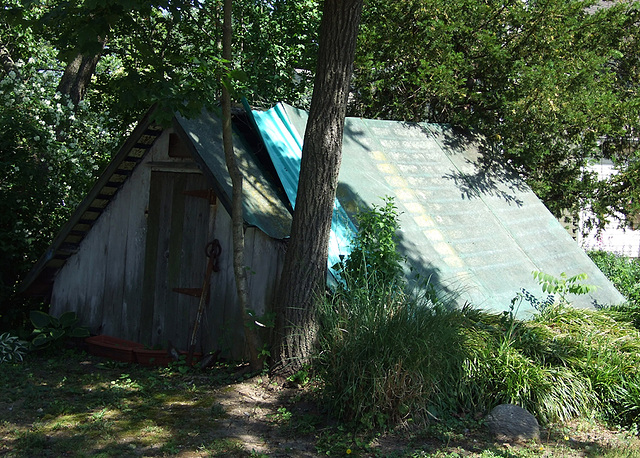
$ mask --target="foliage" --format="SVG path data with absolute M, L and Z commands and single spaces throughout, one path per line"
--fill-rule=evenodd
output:
M 319 26 L 321 15 L 318 0 L 279 1 L 270 3 L 241 0 L 234 2 L 234 15 L 236 22 L 234 26 L 234 46 L 237 51 L 237 65 L 248 77 L 240 89 L 253 105 L 270 107 L 275 101 L 285 101 L 299 107 L 309 109 L 317 56 Z
M 21 4 L 8 11 L 18 17 L 30 14 L 29 21 L 11 21 L 11 26 L 26 22 L 38 36 L 45 38 L 59 51 L 58 60 L 68 63 L 78 53 L 99 54 L 100 60 L 93 93 L 110 111 L 119 113 L 127 123 L 132 122 L 154 102 L 189 116 L 198 115 L 203 106 L 215 105 L 220 96 L 223 61 L 221 53 L 223 1 L 197 2 L 190 0 L 148 2 L 144 0 L 107 0 L 102 2 L 77 2 L 51 1 L 43 11 L 40 1 Z M 237 89 L 253 103 L 271 104 L 276 99 L 308 107 L 317 47 L 317 33 L 320 17 L 318 2 L 313 0 L 266 2 L 239 0 L 233 2 L 234 67 L 240 70 L 242 82 Z M 107 47 L 101 45 L 106 36 Z
M 595 0 L 552 0 L 543 2 L 454 0 L 369 0 L 365 6 L 354 75 L 354 99 L 351 109 L 355 115 L 415 121 L 444 122 L 473 129 L 485 138 L 484 158 L 488 167 L 495 161 L 513 166 L 556 215 L 567 209 L 575 211 L 588 205 L 602 221 L 617 212 L 629 216 L 638 211 L 638 150 L 637 146 L 639 69 L 638 64 L 638 9 L 635 3 L 623 0 L 600 8 Z M 601 182 L 583 170 L 589 159 L 610 157 L 621 170 L 620 174 Z
M 372 205 L 371 209 L 360 213 L 356 216 L 358 229 L 351 243 L 351 251 L 349 256 L 338 265 L 334 267 L 345 281 L 347 289 L 352 290 L 362 287 L 368 287 L 370 292 L 372 288 L 382 287 L 384 291 L 392 291 L 403 287 L 404 279 L 402 265 L 404 258 L 396 251 L 397 239 L 397 232 L 400 228 L 397 209 L 392 197 L 385 197 L 383 206 Z
M 375 289 L 369 296 L 363 287 L 352 295 L 339 295 L 332 301 L 328 301 L 320 307 L 321 326 L 319 352 L 315 366 L 324 382 L 325 399 L 333 413 L 343 420 L 354 420 L 368 428 L 375 428 L 397 423 L 410 417 L 425 420 L 451 408 L 448 387 L 457 386 L 464 360 L 463 343 L 451 321 L 455 316 L 443 309 L 426 307 L 412 302 L 405 297 L 389 290 L 385 296 Z
M 27 347 L 26 343 L 20 340 L 17 336 L 13 336 L 7 332 L 0 334 L 0 363 L 9 362 L 19 362 L 23 361 L 24 356 L 26 353 Z
M 567 294 L 583 295 L 593 291 L 597 288 L 597 286 L 580 283 L 588 278 L 584 272 L 570 277 L 563 271 L 558 277 L 539 271 L 533 271 L 533 276 L 540 284 L 544 293 L 555 294 L 559 294 L 559 300 L 564 304 L 570 304 L 567 298 Z
M 78 322 L 77 314 L 71 311 L 63 313 L 60 317 L 56 318 L 46 313 L 40 311 L 32 310 L 30 313 L 30 320 L 34 327 L 31 344 L 34 349 L 38 349 L 45 348 L 53 344 L 60 344 L 69 338 L 82 338 L 90 335 L 88 330 L 83 327 L 77 326 Z
M 605 275 L 623 295 L 628 300 L 630 305 L 640 308 L 640 260 L 630 258 L 620 255 L 603 251 L 593 251 L 588 253 L 588 255 Z
M 346 420 L 354 420 L 366 428 L 388 426 L 407 421 L 426 421 L 462 413 L 486 412 L 497 403 L 516 403 L 532 411 L 541 422 L 565 421 L 575 417 L 597 415 L 613 424 L 632 425 L 640 420 L 638 405 L 640 377 L 633 368 L 640 363 L 640 334 L 627 323 L 615 321 L 604 311 L 577 310 L 567 306 L 554 306 L 554 313 L 540 315 L 531 322 L 510 321 L 498 316 L 470 308 L 458 311 L 396 303 L 395 307 L 385 304 L 361 301 L 342 305 L 328 304 L 322 310 L 324 324 L 321 348 L 316 367 L 324 382 L 326 401 L 332 412 Z
M 12 308 L 7 301 L 14 292 L 18 281 L 28 271 L 50 242 L 61 224 L 80 201 L 92 181 L 116 144 L 118 136 L 106 126 L 110 121 L 108 113 L 94 113 L 87 101 L 75 108 L 56 92 L 56 72 L 44 70 L 57 65 L 44 47 L 37 59 L 16 63 L 19 73 L 12 72 L 0 79 L 0 190 L 0 255 L 4 261 L 0 270 L 0 319 L 4 326 L 21 324 L 23 310 L 15 302 Z

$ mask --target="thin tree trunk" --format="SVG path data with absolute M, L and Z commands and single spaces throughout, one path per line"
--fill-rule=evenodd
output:
M 233 146 L 231 115 L 231 98 L 227 80 L 222 89 L 223 145 L 226 163 L 232 182 L 232 224 L 234 273 L 239 306 L 242 310 L 245 327 L 245 334 L 250 357 L 250 367 L 253 372 L 261 369 L 261 364 L 257 355 L 255 332 L 251 325 L 250 318 L 247 313 L 248 299 L 246 272 L 244 262 L 244 228 L 243 205 L 243 178 L 237 162 Z M 227 70 L 230 70 L 232 55 L 231 49 L 232 41 L 231 15 L 232 11 L 232 0 L 225 0 L 224 5 L 223 38 L 223 58 L 226 62 Z
M 277 311 L 276 338 L 272 371 L 276 375 L 288 376 L 298 371 L 307 363 L 314 344 L 317 331 L 316 301 L 322 298 L 325 290 L 329 238 L 332 214 L 341 160 L 344 123 L 357 36 L 363 0 L 325 0 L 320 31 L 319 55 L 310 112 L 304 139 L 300 174 L 290 242 L 287 250 L 277 298 Z

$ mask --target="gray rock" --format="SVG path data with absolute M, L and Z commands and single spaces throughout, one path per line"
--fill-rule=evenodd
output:
M 500 440 L 515 441 L 535 440 L 539 439 L 540 430 L 538 422 L 534 416 L 526 410 L 516 405 L 510 404 L 501 404 L 494 408 L 489 414 L 486 419 L 489 430 L 494 436 Z

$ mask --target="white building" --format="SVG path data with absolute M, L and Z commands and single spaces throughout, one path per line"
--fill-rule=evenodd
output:
M 608 224 L 603 231 L 599 232 L 595 229 L 585 235 L 583 233 L 585 229 L 585 224 L 584 222 L 587 218 L 587 213 L 582 213 L 580 220 L 580 229 L 577 235 L 577 239 L 580 245 L 586 250 L 601 250 L 615 253 L 630 257 L 640 257 L 640 230 L 633 230 L 627 227 L 620 227 L 619 223 L 614 221 Z M 604 179 L 616 173 L 613 163 L 609 160 L 603 159 L 599 163 L 589 166 L 588 169 L 597 173 L 600 179 Z

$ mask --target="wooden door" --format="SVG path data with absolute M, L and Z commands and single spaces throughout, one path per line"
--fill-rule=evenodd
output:
M 211 237 L 212 225 L 210 213 L 215 213 L 210 200 L 195 196 L 193 191 L 206 190 L 207 186 L 204 176 L 198 173 L 153 171 L 151 175 L 147 228 L 142 310 L 139 341 L 148 345 L 165 348 L 169 341 L 179 349 L 187 349 L 200 298 L 179 293 L 174 290 L 188 288 L 202 288 L 207 262 L 205 248 Z

